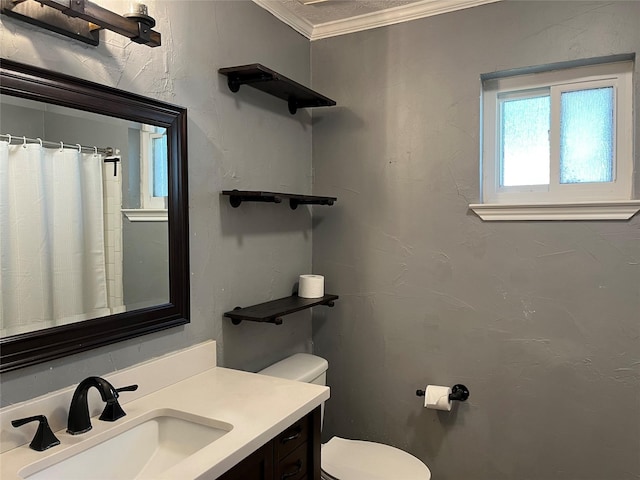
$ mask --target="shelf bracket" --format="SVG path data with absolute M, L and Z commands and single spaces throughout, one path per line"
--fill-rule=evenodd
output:
M 240 90 L 241 83 L 238 78 L 230 76 L 229 76 L 227 81 L 228 87 L 231 92 L 236 93 Z
M 236 192 L 229 194 L 229 200 L 230 204 L 233 208 L 237 208 L 241 205 L 243 201 L 247 201 L 269 203 L 274 203 L 278 204 L 282 202 L 282 198 L 276 195 L 272 194 L 249 194 L 243 195 L 241 192 L 235 193 Z
M 296 196 L 291 196 L 289 200 L 289 205 L 292 210 L 296 210 L 299 205 L 309 204 L 314 205 L 324 205 L 333 206 L 335 199 L 331 197 L 316 197 L 313 199 L 306 199 L 302 196 L 294 197 Z
M 288 100 L 288 109 L 290 114 L 295 115 L 298 109 L 298 103 L 296 98 L 291 96 Z
M 275 317 L 270 319 L 265 322 L 266 323 L 271 323 L 275 325 L 280 325 L 284 322 L 283 321 L 281 317 Z M 242 320 L 243 319 L 237 318 L 231 318 L 231 321 L 233 325 L 237 325 L 241 324 Z M 234 307 L 234 311 L 240 310 L 243 308 L 239 306 Z M 333 306 L 333 302 L 331 302 L 331 306 Z
M 240 319 L 236 318 L 232 318 L 231 320 L 233 325 L 238 325 L 243 321 Z M 240 310 L 243 308 L 239 306 L 236 306 L 233 310 L 235 311 Z

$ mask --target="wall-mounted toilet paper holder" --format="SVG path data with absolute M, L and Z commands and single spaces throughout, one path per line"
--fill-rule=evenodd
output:
M 451 388 L 451 392 L 448 398 L 451 401 L 466 401 L 469 397 L 470 393 L 468 389 L 465 385 L 461 384 L 456 384 Z M 425 390 L 420 390 L 416 390 L 416 395 L 420 397 L 421 396 L 425 396 Z

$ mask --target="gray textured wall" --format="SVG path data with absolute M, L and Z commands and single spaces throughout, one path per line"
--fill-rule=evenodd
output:
M 43 111 L 16 105 L 0 103 L 0 133 L 16 135 L 18 133 L 24 136 L 32 138 L 42 137 L 44 129 L 44 117 L 45 113 Z M 4 94 L 0 100 L 7 98 Z M 7 140 L 3 136 L 2 140 Z
M 478 155 L 480 73 L 640 50 L 640 2 L 504 2 L 312 43 L 312 86 L 338 101 L 338 106 L 313 116 L 314 193 L 339 197 L 332 210 L 316 210 L 313 253 L 314 270 L 327 276 L 327 289 L 342 296 L 330 314 L 313 320 L 315 352 L 329 359 L 328 381 L 332 390 L 325 417 L 325 439 L 337 435 L 387 442 L 411 452 L 429 465 L 436 480 L 578 480 L 640 479 L 640 220 L 604 222 L 528 222 L 484 223 L 466 208 L 479 200 Z M 426 384 L 450 385 L 460 382 L 470 387 L 471 399 L 451 413 L 423 409 L 414 392 Z M 636 65 L 635 98 L 638 105 L 640 72 Z M 636 133 L 640 122 L 636 107 Z
M 131 222 L 124 217 L 122 233 L 123 237 L 123 288 L 124 302 L 128 310 L 162 304 L 169 301 L 169 293 L 168 234 L 168 227 L 167 222 Z
M 149 8 L 162 35 L 163 46 L 153 49 L 135 44 L 120 36 L 106 31 L 97 49 L 0 15 L 0 53 L 2 57 L 58 71 L 187 107 L 188 111 L 189 188 L 191 283 L 191 324 L 2 375 L 2 405 L 10 404 L 79 382 L 84 376 L 104 374 L 209 339 L 217 339 L 220 365 L 255 370 L 287 354 L 310 348 L 311 320 L 308 312 L 288 317 L 283 326 L 245 324 L 235 327 L 221 315 L 237 305 L 245 306 L 288 295 L 299 274 L 311 270 L 311 222 L 308 210 L 302 207 L 293 212 L 284 206 L 248 204 L 233 210 L 219 192 L 224 189 L 272 190 L 311 193 L 311 117 L 303 110 L 294 117 L 288 114 L 286 103 L 244 86 L 239 94 L 231 94 L 217 68 L 258 62 L 306 84 L 310 75 L 309 42 L 250 1 L 150 1 Z M 103 1 L 101 6 L 119 8 L 117 2 Z

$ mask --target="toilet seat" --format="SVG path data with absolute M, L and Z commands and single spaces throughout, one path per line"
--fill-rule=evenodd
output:
M 323 479 L 332 480 L 430 480 L 431 472 L 425 464 L 415 457 L 406 452 L 391 446 L 367 441 L 345 439 L 338 437 L 332 437 L 322 448 L 321 458 Z

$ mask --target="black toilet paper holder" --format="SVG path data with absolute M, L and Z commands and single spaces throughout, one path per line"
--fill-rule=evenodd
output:
M 469 397 L 470 393 L 468 389 L 465 385 L 461 384 L 456 384 L 451 388 L 451 392 L 448 398 L 451 401 L 466 401 Z M 420 397 L 421 396 L 425 396 L 426 393 L 425 390 L 416 390 L 416 395 Z

